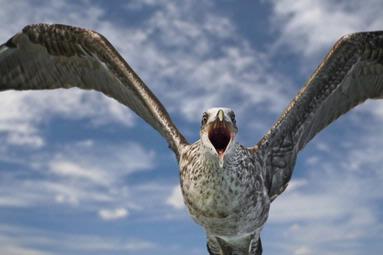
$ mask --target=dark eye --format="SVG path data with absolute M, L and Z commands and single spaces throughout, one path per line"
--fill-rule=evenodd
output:
M 205 111 L 205 113 L 203 113 L 201 124 L 202 125 L 206 124 L 206 123 L 208 119 L 208 115 Z
M 229 115 L 233 124 L 237 123 L 236 122 L 235 116 L 234 112 L 230 112 Z

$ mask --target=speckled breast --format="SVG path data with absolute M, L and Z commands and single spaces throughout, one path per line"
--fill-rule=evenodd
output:
M 194 155 L 189 154 L 182 157 L 180 162 L 181 172 L 181 187 L 185 201 L 190 213 L 197 223 L 201 224 L 209 233 L 219 235 L 234 235 L 246 233 L 250 233 L 263 226 L 267 218 L 268 214 L 270 201 L 265 188 L 262 174 L 257 167 L 254 157 L 242 146 L 238 145 L 233 154 L 224 163 L 222 168 L 219 167 L 218 162 L 213 159 L 204 157 L 197 149 L 190 150 Z

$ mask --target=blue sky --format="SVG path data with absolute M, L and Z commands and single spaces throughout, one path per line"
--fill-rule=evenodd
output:
M 0 100 L 0 255 L 103 254 L 184 254 L 189 255 L 206 254 L 204 231 L 188 217 L 178 187 L 178 169 L 175 158 L 161 137 L 128 109 L 98 93 L 74 89 L 45 92 L 1 92 Z M 107 37 L 165 105 L 178 127 L 192 143 L 197 139 L 202 111 L 213 106 L 228 106 L 236 111 L 240 143 L 250 146 L 256 144 L 309 76 L 331 46 L 340 36 L 351 32 L 383 29 L 381 13 L 383 5 L 380 0 L 360 1 L 292 1 L 195 1 L 135 0 L 131 1 L 13 1 L 0 1 L 0 40 L 4 41 L 30 23 L 61 23 L 94 29 Z M 383 103 L 375 101 L 364 104 L 343 117 L 315 138 L 299 156 L 293 178 L 287 191 L 272 204 L 269 220 L 262 233 L 264 254 L 292 254 L 296 255 L 327 254 L 380 254 L 382 249 L 383 211 L 380 187 L 383 180 Z

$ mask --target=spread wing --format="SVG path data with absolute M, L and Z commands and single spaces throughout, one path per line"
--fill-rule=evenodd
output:
M 130 108 L 160 133 L 167 141 L 170 147 L 176 154 L 178 159 L 180 148 L 187 143 L 185 139 L 173 123 L 163 106 L 138 76 L 104 37 L 94 31 L 62 25 L 53 25 L 39 24 L 25 27 L 21 32 L 15 35 L 4 44 L 0 46 L 0 91 L 7 90 L 35 90 L 78 87 L 83 89 L 99 91 L 111 97 Z
M 315 135 L 344 113 L 368 99 L 383 98 L 383 31 L 379 32 L 367 32 L 351 34 L 338 40 L 317 69 L 271 129 L 253 149 L 253 151 L 263 156 L 267 167 L 266 172 L 269 188 L 269 194 L 272 199 L 284 191 L 291 176 L 297 154 Z

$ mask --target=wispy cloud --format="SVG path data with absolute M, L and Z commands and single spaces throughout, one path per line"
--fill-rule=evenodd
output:
M 106 252 L 114 252 L 118 254 L 122 254 L 128 252 L 141 252 L 145 251 L 152 252 L 159 247 L 158 245 L 150 241 L 135 239 L 113 238 L 104 236 L 77 234 L 66 234 L 49 231 L 45 231 L 9 225 L 0 225 L 0 241 L 1 249 L 0 254 L 25 255 L 39 255 L 76 253 L 85 254 L 102 254 Z M 55 251 L 51 253 L 40 251 L 43 250 L 49 250 L 53 247 Z M 41 247 L 39 248 L 32 248 L 34 247 Z
M 166 203 L 175 208 L 178 209 L 184 208 L 185 206 L 183 199 L 183 198 L 180 187 L 181 186 L 177 185 L 173 188 L 172 192 L 168 198 L 167 197 Z
M 100 169 L 94 169 L 84 168 L 72 162 L 61 160 L 56 160 L 58 161 L 54 161 L 50 162 L 50 167 L 53 173 L 54 173 L 61 176 L 71 178 L 77 178 L 90 181 L 93 182 L 103 184 L 107 181 L 107 176 L 105 176 L 105 172 Z
M 381 167 L 383 159 L 378 152 L 383 145 L 380 127 L 382 123 L 380 102 L 369 102 L 336 122 L 337 127 L 344 132 L 341 136 L 338 131 L 319 135 L 319 139 L 314 139 L 315 146 L 309 146 L 298 161 L 295 173 L 299 178 L 293 176 L 292 187 L 272 204 L 268 227 L 264 234 L 268 235 L 272 233 L 269 246 L 273 254 L 285 253 L 290 254 L 364 254 L 367 250 L 371 253 L 379 253 L 380 248 L 382 224 L 380 215 L 382 195 L 377 189 L 382 180 Z M 313 63 L 319 63 L 321 54 L 325 53 L 339 37 L 345 34 L 359 31 L 383 29 L 382 19 L 377 19 L 381 3 L 375 0 L 362 2 L 352 1 L 294 1 L 284 0 L 272 2 L 273 14 L 272 19 L 274 28 L 281 33 L 275 45 L 278 50 L 289 51 L 297 56 L 307 76 L 310 71 L 306 69 Z M 276 241 L 280 244 L 272 246 Z
M 127 109 L 113 100 L 94 92 L 86 92 L 74 89 L 69 90 L 62 90 L 50 92 L 17 92 L 9 91 L 0 93 L 0 134 L 3 133 L 5 142 L 12 145 L 26 145 L 34 147 L 40 147 L 45 144 L 45 140 L 40 129 L 40 125 L 44 120 L 55 115 L 60 115 L 70 119 L 87 119 L 96 124 L 104 124 L 112 122 L 119 123 L 130 127 L 133 123 L 133 114 Z M 5 2 L 1 2 L 3 7 L 0 11 L 0 23 L 8 25 L 0 27 L 0 40 L 5 41 L 14 34 L 22 29 L 25 25 L 35 23 L 59 23 L 70 24 L 92 28 L 100 23 L 100 16 L 104 12 L 101 8 L 94 6 L 87 8 L 79 8 L 84 3 L 80 2 L 71 4 L 63 3 L 54 3 L 46 2 L 38 6 L 40 8 L 34 8 L 35 2 L 20 1 L 12 5 Z M 14 20 L 16 13 L 24 13 L 16 20 Z M 33 13 L 25 10 L 35 9 Z
M 105 35 L 118 49 L 160 98 L 171 112 L 181 114 L 186 120 L 198 122 L 202 112 L 212 106 L 224 105 L 231 106 L 241 115 L 248 111 L 261 111 L 265 114 L 279 112 L 288 101 L 286 91 L 288 87 L 284 86 L 288 80 L 272 70 L 270 61 L 267 56 L 259 52 L 240 36 L 232 22 L 227 18 L 214 12 L 214 5 L 206 1 L 197 4 L 189 0 L 180 5 L 167 1 L 132 3 L 126 5 L 135 7 L 150 5 L 152 9 L 150 16 L 138 26 L 120 25 L 104 19 L 105 10 L 95 4 L 89 8 L 86 1 L 73 4 L 44 3 L 34 14 L 27 12 L 15 22 L 10 21 L 14 18 L 8 14 L 32 8 L 29 2 L 20 2 L 14 6 L 4 4 L 0 21 L 9 26 L 0 29 L 0 40 L 4 41 L 27 24 L 43 22 L 72 24 L 93 29 Z M 7 142 L 14 144 L 28 144 L 34 146 L 42 146 L 45 142 L 40 132 L 41 116 L 50 116 L 59 115 L 69 118 L 86 119 L 98 123 L 116 122 L 129 126 L 133 123 L 132 113 L 117 103 L 95 93 L 72 90 L 70 91 L 20 93 L 1 94 L 0 102 L 11 100 L 12 109 L 20 109 L 16 112 L 7 114 L 10 106 L 0 105 L 7 118 L 0 119 L 0 126 L 7 135 Z M 10 128 L 7 123 L 13 123 L 13 127 L 26 127 L 20 131 Z M 195 8 L 203 9 L 203 12 L 189 12 Z
M 354 0 L 350 1 L 334 1 L 330 0 L 320 1 L 301 1 L 284 0 L 280 1 L 272 1 L 273 15 L 273 20 L 275 29 L 281 32 L 277 44 L 282 45 L 287 45 L 289 50 L 293 50 L 297 53 L 303 53 L 306 58 L 311 57 L 326 50 L 341 36 L 350 33 L 362 31 L 377 30 L 382 29 L 383 25 L 383 20 L 375 18 L 379 16 L 379 11 L 381 7 L 381 2 L 377 0 L 371 0 L 362 2 Z
M 99 212 L 99 216 L 104 220 L 115 220 L 124 218 L 128 216 L 128 211 L 124 208 L 118 208 L 113 210 L 109 209 L 101 209 Z
M 28 160 L 19 162 L 22 166 L 22 172 L 26 175 L 38 175 L 40 179 L 19 179 L 18 174 L 10 171 L 1 180 L 2 184 L 0 190 L 0 205 L 4 207 L 17 206 L 34 206 L 41 203 L 46 204 L 57 202 L 62 204 L 77 205 L 82 204 L 82 208 L 93 207 L 97 208 L 98 203 L 106 205 L 114 205 L 118 206 L 119 203 L 129 203 L 128 194 L 125 185 L 121 180 L 126 177 L 135 172 L 150 169 L 154 166 L 154 162 L 155 154 L 151 151 L 147 151 L 139 145 L 131 143 L 127 143 L 100 147 L 94 143 L 89 147 L 89 143 L 79 143 L 78 145 L 72 144 L 68 147 L 62 147 L 56 152 L 51 151 L 47 155 L 45 151 L 35 155 L 35 161 Z
M 122 7 L 131 12 L 146 11 L 142 18 L 131 23 L 114 21 L 101 6 L 87 1 L 71 2 L 44 2 L 35 9 L 36 2 L 18 1 L 11 5 L 1 0 L 0 21 L 7 26 L 0 27 L 0 38 L 3 42 L 27 24 L 41 22 L 62 23 L 91 28 L 104 34 L 118 49 L 181 124 L 187 128 L 191 121 L 197 123 L 203 110 L 214 105 L 232 106 L 243 120 L 240 134 L 253 139 L 254 132 L 266 129 L 264 120 L 271 123 L 271 116 L 275 117 L 287 103 L 295 88 L 287 86 L 297 77 L 281 75 L 272 62 L 272 56 L 262 53 L 239 34 L 233 21 L 215 11 L 215 4 L 209 1 L 185 1 L 181 6 L 174 2 L 145 0 L 126 3 Z M 182 202 L 182 197 L 173 177 L 169 182 L 166 170 L 159 174 L 153 170 L 162 163 L 163 155 L 153 149 L 150 144 L 99 142 L 88 140 L 74 144 L 66 141 L 60 146 L 52 147 L 43 127 L 46 122 L 58 116 L 64 119 L 85 120 L 98 127 L 116 123 L 128 128 L 136 124 L 134 115 L 126 108 L 98 93 L 75 90 L 50 92 L 1 92 L 0 97 L 0 157 L 3 162 L 0 183 L 0 207 L 6 209 L 19 207 L 48 209 L 53 204 L 62 208 L 70 207 L 76 212 L 84 210 L 93 214 L 98 221 L 104 224 L 116 224 L 101 220 L 121 217 L 117 224 L 134 219 L 153 221 L 174 220 L 187 214 Z M 272 205 L 269 225 L 265 229 L 273 229 L 272 234 L 267 234 L 265 245 L 270 254 L 359 254 L 365 251 L 365 240 L 381 240 L 380 235 L 382 228 L 377 207 L 382 198 L 377 188 L 383 179 L 377 170 L 383 162 L 378 152 L 383 142 L 378 140 L 376 131 L 370 130 L 368 135 L 348 141 L 352 145 L 338 159 L 334 154 L 334 145 L 323 140 L 321 146 L 301 159 L 308 172 L 299 175 L 299 179 L 292 182 L 284 197 L 278 198 Z M 277 39 L 276 50 L 290 52 L 300 63 L 319 62 L 317 56 L 327 50 L 340 35 L 353 31 L 381 28 L 380 1 L 307 2 L 283 0 L 272 2 L 273 15 L 272 19 Z M 150 241 L 107 237 L 102 235 L 86 236 L 45 233 L 22 230 L 6 230 L 0 226 L 0 250 L 6 254 L 45 255 L 55 247 L 62 247 L 62 254 L 95 254 L 96 250 L 102 254 L 123 252 L 155 254 L 185 254 L 183 247 L 159 253 L 160 245 Z M 358 114 L 352 126 L 358 128 L 362 125 Z M 362 150 L 354 144 L 365 144 Z M 382 126 L 377 117 L 377 123 L 373 127 Z M 247 127 L 253 132 L 243 133 Z M 17 153 L 21 147 L 23 156 Z M 191 250 L 190 254 L 202 254 Z M 153 174 L 144 176 L 152 169 Z M 370 244 L 369 249 L 373 251 L 374 245 Z
M 340 136 L 340 143 L 346 143 L 359 144 L 342 150 L 342 145 L 326 151 L 315 149 L 314 152 L 319 159 L 316 164 L 312 164 L 309 157 L 301 169 L 295 170 L 305 172 L 305 178 L 292 182 L 292 188 L 274 202 L 272 206 L 269 220 L 273 230 L 281 233 L 273 237 L 283 239 L 286 243 L 280 252 L 288 252 L 294 254 L 362 254 L 366 248 L 363 244 L 368 240 L 381 240 L 380 233 L 383 227 L 380 216 L 381 204 L 383 200 L 383 194 L 377 188 L 383 180 L 381 169 L 383 158 L 381 154 L 376 153 L 383 145 L 381 132 L 368 127 L 365 127 L 362 136 L 355 137 L 348 141 L 342 141 Z M 370 250 L 374 250 L 378 248 L 371 245 Z
M 213 11 L 206 15 L 201 15 L 197 12 L 190 13 L 190 8 L 200 8 L 209 9 L 214 7 L 206 3 L 197 5 L 190 1 L 180 7 L 173 2 L 167 2 L 158 8 L 145 26 L 148 40 L 142 42 L 143 51 L 147 51 L 153 48 L 153 55 L 148 57 L 153 60 L 149 69 L 146 61 L 143 69 L 143 75 L 156 80 L 149 80 L 149 84 L 153 84 L 158 91 L 158 86 L 168 88 L 164 98 L 171 103 L 169 109 L 179 111 L 192 120 L 197 120 L 203 110 L 213 106 L 230 104 L 236 101 L 234 108 L 239 112 L 246 109 L 246 107 L 267 104 L 266 111 L 275 111 L 280 109 L 285 96 L 283 87 L 277 74 L 270 75 L 269 62 L 266 56 L 258 52 L 244 39 L 239 36 L 234 25 L 227 18 L 215 15 Z

